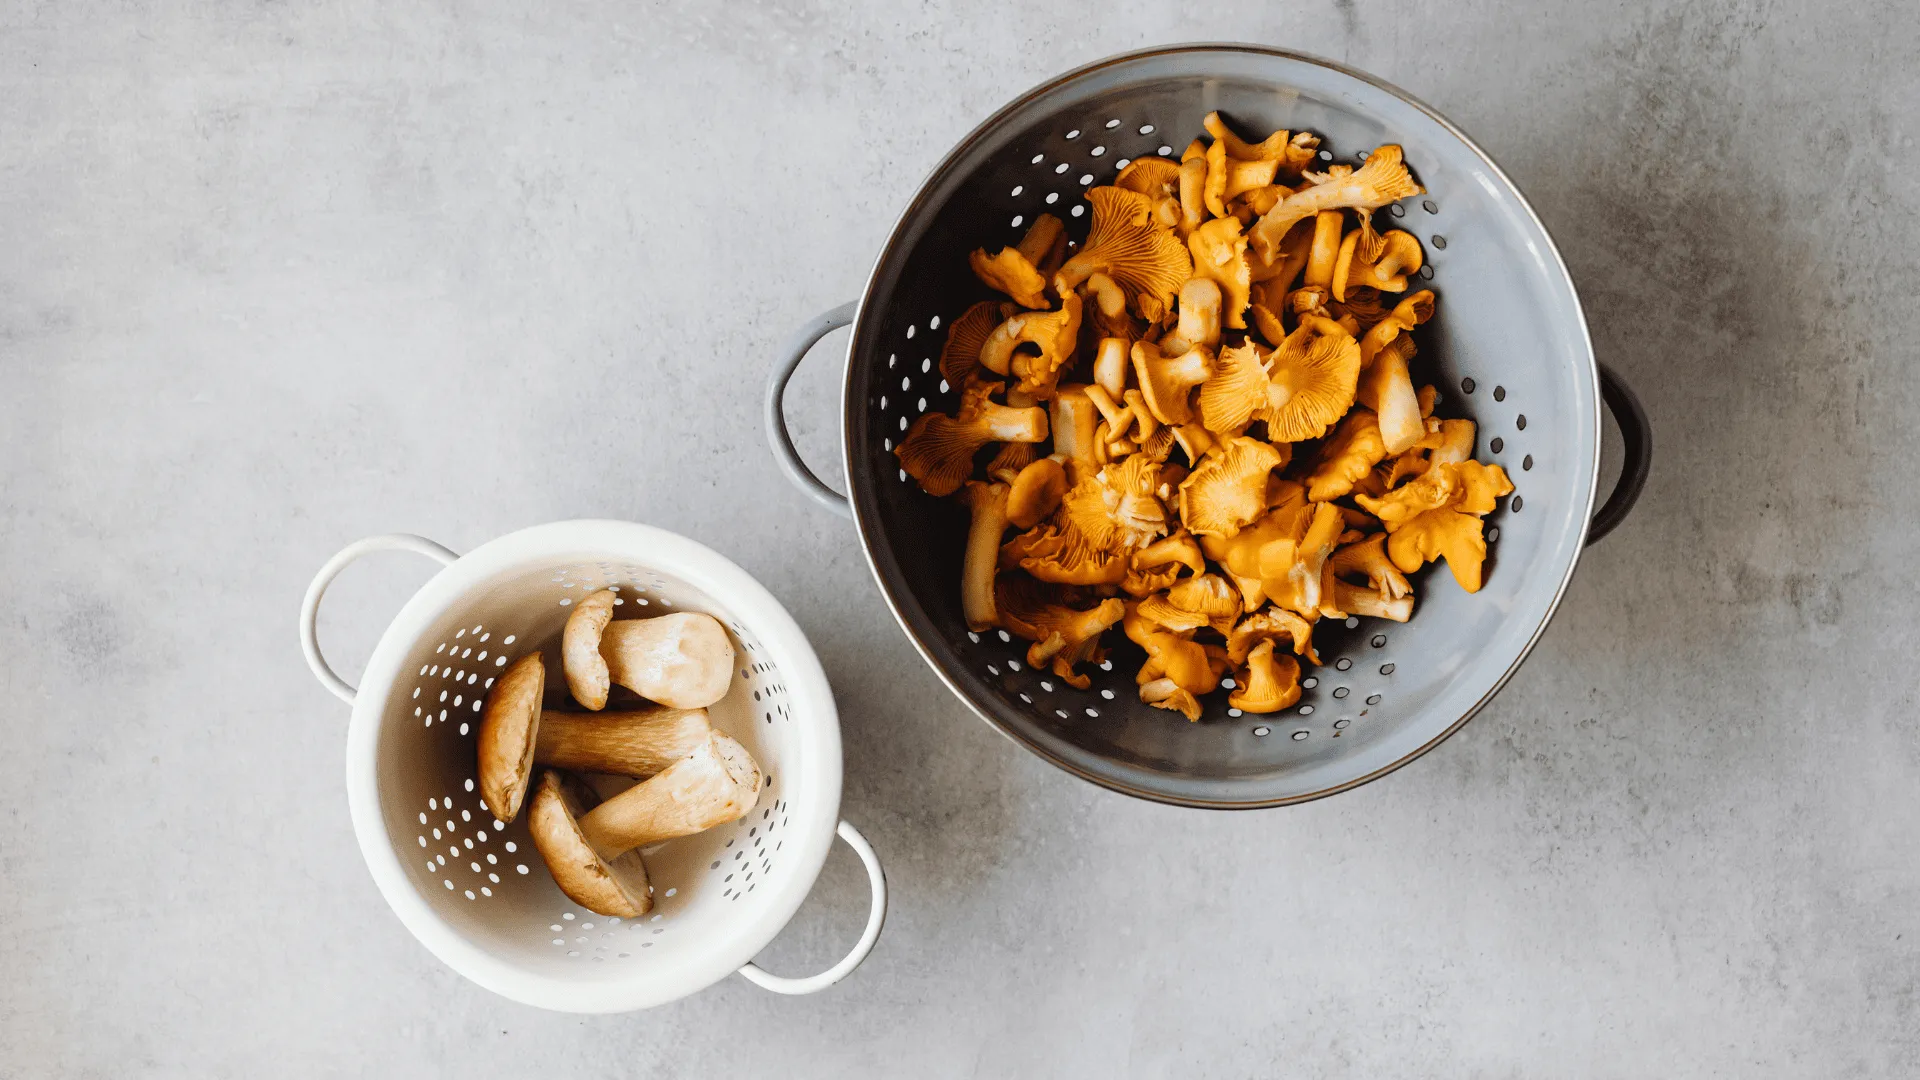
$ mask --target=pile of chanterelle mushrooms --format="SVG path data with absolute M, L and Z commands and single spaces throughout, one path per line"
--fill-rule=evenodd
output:
M 973 512 L 962 581 L 964 618 L 975 631 L 998 627 L 1032 642 L 1027 661 L 1084 690 L 1079 664 L 1102 660 L 1101 635 L 1117 623 L 1148 656 L 1137 676 L 1141 700 L 1200 719 L 1202 697 L 1232 675 L 1229 707 L 1262 714 L 1291 706 L 1301 695 L 1297 655 L 1317 664 L 1310 633 L 1319 618 L 1410 618 L 1414 600 L 1406 575 L 1443 556 L 1462 589 L 1478 591 L 1486 548 L 1481 520 L 1512 487 L 1502 468 L 1473 461 L 1474 423 L 1433 416 L 1434 388 L 1413 385 L 1414 330 L 1435 312 L 1432 291 L 1406 292 L 1424 257 L 1414 235 L 1376 229 L 1371 212 L 1420 192 L 1395 144 L 1376 148 L 1359 168 L 1336 164 L 1316 173 L 1317 137 L 1281 131 L 1256 144 L 1239 139 L 1214 113 L 1179 161 L 1150 157 L 1126 164 L 1112 185 L 1090 188 L 1091 231 L 1076 248 L 1059 218 L 1042 214 L 1016 246 L 969 258 L 978 279 L 1011 299 L 980 301 L 951 322 L 939 365 L 961 399 L 957 415 L 922 415 L 895 451 L 903 468 L 932 496 L 958 495 Z
M 563 628 L 562 665 L 569 692 L 591 715 L 544 710 L 546 668 L 538 651 L 510 665 L 486 698 L 478 738 L 479 785 L 487 807 L 504 823 L 517 818 L 538 765 L 542 767 L 528 810 L 531 837 L 563 894 L 601 915 L 634 917 L 652 909 L 652 893 L 640 848 L 740 819 L 758 799 L 762 774 L 741 744 L 711 727 L 705 707 L 725 698 L 731 683 L 735 653 L 724 626 L 706 614 L 676 613 L 647 619 L 611 620 L 617 594 L 604 590 L 580 600 Z M 604 801 L 572 772 L 634 777 L 642 781 Z M 615 683 L 656 704 L 632 711 L 604 712 Z

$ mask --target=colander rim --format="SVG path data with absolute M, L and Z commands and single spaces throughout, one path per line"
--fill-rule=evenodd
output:
M 1108 790 L 1162 804 L 1212 810 L 1257 810 L 1305 803 L 1344 792 L 1379 779 L 1420 758 L 1461 729 L 1499 693 L 1527 659 L 1551 623 L 1571 583 L 1590 529 L 1600 467 L 1601 396 L 1598 365 L 1577 285 L 1549 229 L 1519 187 L 1480 144 L 1440 112 L 1400 87 L 1349 65 L 1301 51 L 1245 42 L 1188 42 L 1121 52 L 1063 72 L 1010 100 L 973 128 L 928 172 L 898 217 L 873 261 L 853 318 L 842 385 L 842 469 L 852 514 L 866 562 L 894 619 L 933 672 L 973 713 L 1005 737 L 1062 770 Z M 1584 358 L 1594 439 L 1587 492 L 1567 566 L 1534 630 L 1506 668 L 1461 716 L 1432 738 L 1392 762 L 1360 776 L 1310 792 L 1267 799 L 1232 800 L 1189 797 L 1138 786 L 1084 769 L 1002 722 L 961 687 L 912 625 L 874 555 L 876 522 L 868 521 L 872 474 L 856 470 L 853 430 L 861 403 L 853 400 L 854 361 L 875 331 L 867 318 L 884 269 L 910 227 L 928 211 L 931 192 L 955 163 L 1006 119 L 1035 101 L 1087 75 L 1125 63 L 1183 53 L 1242 53 L 1260 55 L 1323 68 L 1387 93 L 1429 118 L 1480 160 L 1544 240 L 1556 285 L 1563 285 L 1571 303 L 1577 352 Z
M 777 598 L 747 571 L 704 544 L 670 531 L 633 522 L 586 519 L 535 525 L 490 540 L 445 566 L 415 592 L 387 626 L 367 663 L 349 721 L 345 767 L 350 816 L 361 853 L 384 899 L 409 931 L 442 962 L 482 987 L 523 1004 L 576 1014 L 625 1012 L 674 1001 L 720 981 L 756 955 L 786 926 L 814 885 L 834 841 L 842 797 L 843 759 L 837 707 L 825 672 L 805 634 Z M 782 763 L 781 770 L 819 794 L 795 809 L 788 859 L 792 869 L 744 926 L 705 946 L 671 973 L 635 968 L 631 978 L 570 978 L 539 973 L 495 957 L 439 915 L 415 888 L 388 833 L 379 783 L 378 742 L 388 697 L 402 677 L 407 653 L 430 625 L 476 585 L 534 560 L 558 560 L 572 552 L 631 552 L 633 563 L 675 575 L 729 605 L 776 663 L 792 703 L 792 721 L 803 726 L 801 760 Z

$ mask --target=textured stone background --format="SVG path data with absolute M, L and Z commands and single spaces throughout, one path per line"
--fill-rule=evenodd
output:
M 1906 5 L 1749 3 L 1213 3 L 1189 20 L 1172 4 L 511 4 L 0 4 L 0 721 L 9 780 L 0 829 L 0 1076 L 1035 1075 L 1893 1076 L 1920 1073 L 1920 737 L 1914 733 L 1916 209 L 1920 31 Z M 1478 137 L 1526 189 L 1582 284 L 1600 354 L 1637 384 L 1660 435 L 1658 462 L 1637 515 L 1588 557 L 1542 647 L 1492 707 L 1438 751 L 1382 783 L 1290 811 L 1214 816 L 1133 802 L 1066 778 L 988 730 L 945 693 L 889 621 L 846 524 L 811 509 L 774 472 L 758 428 L 760 381 L 776 343 L 808 315 L 852 296 L 898 205 L 948 145 L 1006 97 L 1065 67 L 1136 45 L 1221 36 L 1285 44 L 1361 65 L 1425 98 Z M 779 1000 L 736 979 L 651 1013 L 582 1020 L 495 999 L 437 965 L 388 912 L 359 861 L 341 788 L 344 711 L 304 670 L 292 618 L 310 572 L 349 538 L 409 529 L 463 549 L 518 526 L 577 515 L 638 518 L 711 542 L 770 584 L 817 642 L 846 716 L 846 809 L 887 857 L 896 903 L 869 965 L 830 994 Z M 389 555 L 352 569 L 330 597 L 322 632 L 343 671 L 355 671 L 425 564 Z M 766 963 L 798 973 L 840 953 L 864 917 L 864 880 L 843 848 Z M 835 371 L 818 361 L 803 372 L 789 410 L 815 461 L 834 454 Z

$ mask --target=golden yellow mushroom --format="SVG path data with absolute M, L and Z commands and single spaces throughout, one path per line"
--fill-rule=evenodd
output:
M 1138 193 L 1109 186 L 1091 188 L 1086 197 L 1093 207 L 1089 235 L 1077 253 L 1065 262 L 1056 275 L 1056 288 L 1063 291 L 1075 288 L 1096 272 L 1105 273 L 1135 297 L 1136 308 L 1142 307 L 1142 298 L 1150 298 L 1162 312 L 1171 306 L 1180 286 L 1191 274 L 1191 260 L 1180 238 L 1154 221 L 1152 200 Z
M 975 383 L 963 388 L 961 406 L 955 416 L 929 412 L 916 420 L 894 452 L 904 470 L 930 495 L 943 496 L 956 492 L 971 473 L 974 454 L 991 441 L 1036 443 L 1048 437 L 1046 413 L 1038 407 L 1014 408 L 994 402 L 990 396 L 999 389 L 999 384 Z
M 1332 436 L 1322 445 L 1314 469 L 1308 476 L 1307 498 L 1312 501 L 1325 502 L 1350 494 L 1356 482 L 1364 477 L 1387 456 L 1375 414 L 1365 407 L 1356 407 L 1344 417 Z
M 999 301 L 980 301 L 971 306 L 951 323 L 939 359 L 940 372 L 952 387 L 964 386 L 972 377 L 978 366 L 980 352 L 988 337 L 1003 320 Z
M 1067 603 L 1057 587 L 1050 587 L 1022 574 L 1002 574 L 995 584 L 996 602 L 1001 627 L 1031 643 L 1027 653 L 1027 664 L 1036 668 L 1050 665 L 1054 674 L 1079 689 L 1087 689 L 1090 679 L 1074 671 L 1077 664 L 1092 660 L 1103 632 L 1123 619 L 1126 604 L 1117 598 L 1106 599 L 1091 609 L 1079 610 Z
M 1268 424 L 1268 438 L 1276 442 L 1295 442 L 1318 438 L 1353 406 L 1361 361 L 1359 344 L 1337 323 L 1315 316 L 1304 316 L 1297 329 L 1286 338 L 1269 358 L 1273 402 L 1256 415 Z
M 1351 288 L 1366 287 L 1385 292 L 1400 293 L 1407 288 L 1409 275 L 1418 272 L 1423 264 L 1423 251 L 1417 239 L 1405 231 L 1393 230 L 1381 235 L 1377 252 L 1363 255 L 1358 249 L 1366 229 L 1359 229 L 1349 233 L 1342 243 L 1330 283 L 1334 299 L 1345 302 Z
M 1249 234 L 1263 258 L 1272 258 L 1285 234 L 1298 220 L 1323 211 L 1340 209 L 1373 210 L 1403 198 L 1423 193 L 1424 189 L 1413 180 L 1402 159 L 1399 145 L 1387 144 L 1372 150 L 1363 168 L 1341 175 L 1330 169 L 1323 179 L 1289 196 L 1254 225 Z
M 1177 196 L 1180 168 L 1179 164 L 1166 158 L 1156 157 L 1134 159 L 1116 175 L 1113 186 L 1145 195 L 1156 200 L 1169 196 Z
M 1234 218 L 1225 217 L 1207 222 L 1191 232 L 1187 241 L 1191 253 L 1194 276 L 1217 283 L 1222 299 L 1221 303 L 1225 326 L 1231 329 L 1244 329 L 1251 284 L 1250 270 L 1246 256 L 1247 241 L 1241 233 L 1241 223 Z
M 1284 461 L 1280 453 L 1266 441 L 1240 436 L 1226 439 L 1215 452 L 1201 461 L 1179 488 L 1180 516 L 1188 530 L 1198 536 L 1231 537 L 1267 512 L 1267 476 Z
M 1298 702 L 1302 694 L 1299 678 L 1300 672 L 1298 662 L 1291 656 L 1276 656 L 1274 641 L 1264 639 L 1249 652 L 1246 663 L 1236 678 L 1237 685 L 1228 698 L 1228 705 L 1247 713 L 1264 714 L 1280 711 Z
M 1444 557 L 1455 580 L 1465 592 L 1474 593 L 1481 588 L 1486 545 L 1482 532 L 1483 522 L 1481 517 L 1447 508 L 1426 511 L 1408 521 L 1388 538 L 1387 550 L 1395 565 L 1404 572 L 1412 573 L 1428 562 Z
M 1193 388 L 1205 382 L 1212 375 L 1212 360 L 1204 347 L 1195 346 L 1177 356 L 1163 356 L 1157 344 L 1143 341 L 1134 343 L 1131 352 L 1134 372 L 1138 386 L 1149 409 L 1160 423 L 1177 426 L 1187 425 L 1192 419 L 1189 397 Z

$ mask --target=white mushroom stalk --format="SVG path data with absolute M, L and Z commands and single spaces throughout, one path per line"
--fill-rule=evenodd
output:
M 662 706 L 633 711 L 584 715 L 548 712 L 541 709 L 546 674 L 540 653 L 529 653 L 507 669 L 487 697 L 477 738 L 479 781 L 482 796 L 495 816 L 506 822 L 517 818 L 536 764 L 643 778 L 658 773 L 695 750 L 712 732 L 705 709 L 678 709 Z
M 530 834 L 560 890 L 575 902 L 599 914 L 633 918 L 652 910 L 652 891 L 640 849 L 647 845 L 690 835 L 743 817 L 757 801 L 763 774 L 742 745 L 722 734 L 714 733 L 694 751 L 654 777 L 604 801 L 597 801 L 586 787 L 558 770 L 546 770 L 535 792 L 529 816 Z

